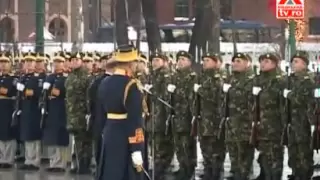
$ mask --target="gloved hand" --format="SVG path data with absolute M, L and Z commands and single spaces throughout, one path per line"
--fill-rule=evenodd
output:
M 292 90 L 284 89 L 283 94 L 284 98 L 287 98 L 288 95 L 291 91 Z
M 176 87 L 176 86 L 172 84 L 168 84 L 167 89 L 168 92 L 173 93 L 175 91 Z
M 25 85 L 21 83 L 17 83 L 16 87 L 18 91 L 22 92 L 25 88 Z
M 142 167 L 143 164 L 143 160 L 141 151 L 136 151 L 132 153 L 131 156 L 133 164 L 136 168 Z
M 48 90 L 50 88 L 51 84 L 47 82 L 44 82 L 43 84 L 43 88 L 44 90 Z
M 231 84 L 224 83 L 223 86 L 223 92 L 227 93 L 229 90 L 231 86 Z
M 254 86 L 252 90 L 253 95 L 258 95 L 261 90 L 261 88 L 259 87 Z
M 145 83 L 144 88 L 146 91 L 150 91 L 150 89 L 154 86 L 150 84 L 146 84 Z
M 194 92 L 196 92 L 197 93 L 199 89 L 199 88 L 202 86 L 198 84 L 194 84 L 194 89 L 193 87 Z

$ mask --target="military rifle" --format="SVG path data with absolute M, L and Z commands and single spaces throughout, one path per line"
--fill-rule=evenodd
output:
M 48 95 L 48 89 L 43 89 L 41 100 L 39 103 L 39 105 L 41 112 L 40 127 L 42 129 L 44 128 L 45 124 L 45 119 L 47 114 L 47 110 L 48 106 L 47 108 L 48 103 L 47 99 Z
M 315 79 L 316 87 L 314 92 L 315 102 L 315 111 L 314 109 L 315 117 L 315 127 L 312 133 L 312 149 L 316 150 L 317 154 L 320 148 L 319 137 L 320 139 L 320 133 L 319 128 L 320 124 L 319 120 L 320 110 L 320 106 L 319 102 L 320 98 L 320 79 L 319 64 L 317 64 L 317 67 L 312 69 L 316 69 L 316 74 Z
M 260 97 L 259 93 L 256 95 L 254 95 L 254 117 L 252 122 L 252 126 L 250 138 L 250 141 L 249 141 L 251 145 L 256 146 L 257 140 L 258 131 L 258 127 L 260 122 Z M 256 64 L 254 67 L 254 72 L 256 76 L 255 78 L 254 87 L 255 89 L 255 85 L 258 89 L 259 87 L 259 77 L 258 68 Z
M 288 136 L 290 131 L 291 125 L 291 103 L 289 99 L 287 97 L 285 103 L 286 119 L 286 123 L 284 128 L 282 132 L 281 140 L 281 144 L 284 145 L 288 145 Z M 290 89 L 290 76 L 291 74 L 289 68 L 289 64 L 287 67 L 286 65 L 287 81 L 287 89 Z
M 218 139 L 223 139 L 224 141 L 226 130 L 226 124 L 229 119 L 230 114 L 229 109 L 229 91 L 225 93 L 224 106 L 224 117 L 221 121 L 219 125 Z M 225 68 L 227 72 L 226 82 L 230 81 L 231 72 L 230 71 L 230 64 L 225 64 Z
M 170 111 L 170 113 L 167 119 L 166 120 L 166 124 L 165 135 L 168 135 L 168 133 L 171 128 L 172 131 L 174 127 L 172 127 L 172 123 L 175 115 L 175 112 L 173 108 L 171 108 Z M 174 101 L 174 93 L 170 93 L 169 102 L 170 100 L 170 105 L 173 106 L 175 102 Z M 171 82 L 173 82 L 173 73 L 171 67 L 170 70 L 171 74 L 170 72 L 171 79 Z
M 196 136 L 197 134 L 198 127 L 198 123 L 201 118 L 201 98 L 199 94 L 197 93 L 195 93 L 195 98 L 196 96 L 195 103 L 195 113 L 192 119 L 191 123 L 192 125 L 190 135 L 192 136 Z M 200 84 L 200 78 L 198 75 L 198 84 Z
M 14 110 L 12 116 L 11 126 L 15 126 L 18 125 L 18 120 L 19 116 L 21 113 L 20 107 L 21 105 L 21 101 L 23 94 L 24 93 L 18 90 L 17 93 L 16 97 L 15 102 Z M 22 68 L 20 68 L 19 77 L 16 83 L 16 84 L 21 83 L 23 83 L 24 79 L 23 81 L 23 75 Z

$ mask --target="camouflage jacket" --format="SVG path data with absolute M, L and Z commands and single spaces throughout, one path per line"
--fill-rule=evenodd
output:
M 135 78 L 137 78 L 143 85 L 148 83 L 148 75 L 147 74 L 142 72 L 139 72 L 135 74 Z
M 158 97 L 166 101 L 170 100 L 169 99 L 169 94 L 167 91 L 167 86 L 170 82 L 170 73 L 169 69 L 163 67 L 153 71 L 151 75 L 151 80 L 153 87 L 150 92 L 156 97 Z M 159 101 L 154 98 L 149 98 L 147 99 L 152 99 L 151 104 L 152 104 L 151 111 L 153 112 L 151 120 L 154 120 L 154 122 L 150 121 L 147 122 L 147 130 L 150 131 L 152 130 L 152 123 L 154 126 L 153 128 L 155 132 L 165 132 L 166 126 L 166 120 L 168 116 L 169 112 L 168 113 L 168 108 Z
M 72 71 L 68 76 L 65 83 L 66 91 L 66 99 L 67 115 L 68 127 L 74 129 L 85 129 L 86 127 L 86 121 L 85 116 L 87 112 L 87 89 L 89 85 L 90 81 L 90 78 L 88 73 L 87 70 L 81 67 Z
M 173 97 L 174 101 L 172 105 L 175 113 L 173 127 L 176 132 L 190 132 L 191 128 L 192 115 L 193 107 L 193 103 L 195 95 L 193 91 L 193 87 L 196 82 L 196 78 L 197 76 L 195 72 L 190 68 L 187 69 L 179 70 L 178 69 L 172 78 L 171 84 L 174 84 L 176 87 L 174 94 L 173 92 Z
M 295 143 L 298 142 L 305 142 L 310 140 L 311 130 L 310 126 L 309 111 L 310 105 L 313 101 L 313 93 L 315 86 L 314 80 L 310 78 L 309 72 L 302 72 L 300 73 L 296 73 L 292 76 L 290 76 L 290 80 L 291 92 L 289 93 L 287 98 L 290 100 L 291 108 L 291 129 L 289 137 L 289 142 Z
M 233 72 L 230 78 L 230 82 L 229 82 L 231 86 L 229 90 L 229 102 L 228 104 L 230 116 L 229 117 L 229 121 L 227 122 L 226 141 L 248 141 L 251 133 L 252 119 L 252 108 L 251 103 L 253 99 L 252 91 L 254 74 L 251 70 L 244 72 Z
M 223 103 L 222 80 L 222 76 L 220 72 L 216 70 L 210 69 L 212 70 L 204 70 L 198 78 L 201 83 L 201 87 L 199 88 L 198 93 L 200 95 L 201 109 L 201 120 L 198 125 L 199 131 L 199 135 L 204 136 L 217 136 L 219 125 L 222 115 L 220 110 L 222 101 Z
M 279 141 L 281 140 L 281 134 L 283 130 L 285 124 L 284 113 L 284 99 L 282 93 L 285 87 L 283 86 L 285 85 L 284 78 L 281 73 L 275 69 L 271 71 L 267 72 L 263 72 L 259 75 L 254 78 L 254 86 L 262 88 L 258 96 L 260 109 L 259 113 L 259 117 L 260 123 L 258 129 L 258 139 L 266 140 Z M 254 108 L 252 114 L 254 114 L 257 107 L 255 104 L 251 104 Z

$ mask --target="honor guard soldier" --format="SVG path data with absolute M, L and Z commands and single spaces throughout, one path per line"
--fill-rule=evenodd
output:
M 67 161 L 65 156 L 67 148 L 69 144 L 69 134 L 67 130 L 65 98 L 65 88 L 64 84 L 67 77 L 67 74 L 63 72 L 65 59 L 63 52 L 58 53 L 52 58 L 53 62 L 54 72 L 47 77 L 43 85 L 43 91 L 46 96 L 44 99 L 46 101 L 47 105 L 43 107 L 42 111 L 47 111 L 48 114 L 46 118 L 43 123 L 43 144 L 47 146 L 49 150 L 50 154 L 50 164 L 48 169 L 47 167 L 47 171 L 52 172 L 64 172 L 67 166 Z
M 16 127 L 12 127 L 11 124 L 12 118 L 12 114 L 14 110 L 14 100 L 16 92 L 15 84 L 16 80 L 15 76 L 12 74 L 10 74 L 11 66 L 10 57 L 3 53 L 0 56 L 0 112 L 1 116 L 0 125 L 0 169 L 3 168 L 3 169 L 12 168 L 14 161 L 16 149 L 17 145 L 15 140 L 16 136 Z
M 91 117 L 88 129 L 92 132 L 94 144 L 94 152 L 96 163 L 97 164 L 99 164 L 101 146 L 102 142 L 102 133 L 105 122 L 104 117 L 101 118 L 99 115 L 100 113 L 100 110 L 96 108 L 101 106 L 98 105 L 100 101 L 97 101 L 97 95 L 99 87 L 102 81 L 103 81 L 108 77 L 112 75 L 113 71 L 113 69 L 106 66 L 106 64 L 111 57 L 108 55 L 101 57 L 101 67 L 104 71 L 104 73 L 99 75 L 94 81 L 91 85 L 89 89 L 89 100 L 91 101 L 90 105 Z
M 175 73 L 171 78 L 171 83 L 167 86 L 167 90 L 171 95 L 173 100 L 175 101 L 170 103 L 174 110 L 174 117 L 170 122 L 172 125 L 171 130 L 174 137 L 175 148 L 180 166 L 179 172 L 177 174 L 177 180 L 190 179 L 194 174 L 196 163 L 196 142 L 194 137 L 190 135 L 191 130 L 192 114 L 191 110 L 193 105 L 194 97 L 193 87 L 196 82 L 197 78 L 197 74 L 192 70 L 192 56 L 188 52 L 184 51 L 179 51 L 176 56 L 177 62 L 177 69 Z
M 97 180 L 129 180 L 133 179 L 138 180 L 143 178 L 142 169 L 143 163 L 142 154 L 144 146 L 143 121 L 142 118 L 142 96 L 141 85 L 132 77 L 136 68 L 138 56 L 137 50 L 133 46 L 125 45 L 120 47 L 116 51 L 114 59 L 110 60 L 109 65 L 114 67 L 114 74 L 101 84 L 99 91 L 99 101 L 103 102 L 102 107 L 105 113 L 105 118 L 106 122 L 103 133 L 103 141 L 101 157 L 103 158 L 99 165 L 97 176 Z
M 21 109 L 20 122 L 20 139 L 24 142 L 25 150 L 25 161 L 23 165 L 18 168 L 28 170 L 39 170 L 40 162 L 41 146 L 42 132 L 40 127 L 40 123 L 41 113 L 39 109 L 39 99 L 41 95 L 42 88 L 44 79 L 41 78 L 38 73 L 35 73 L 36 54 L 30 52 L 25 55 L 24 60 L 25 58 L 26 73 L 22 81 L 17 82 L 17 90 L 22 93 Z
M 65 61 L 64 66 L 64 72 L 67 73 L 71 72 L 70 62 L 71 58 L 71 53 L 69 52 L 64 52 Z
M 87 126 L 86 116 L 88 113 L 86 92 L 90 82 L 90 75 L 87 69 L 83 63 L 81 55 L 78 53 L 76 53 L 71 56 L 71 64 L 72 70 L 69 74 L 65 82 L 66 94 L 67 123 L 68 130 L 73 136 L 74 141 L 73 144 L 75 156 L 74 162 L 77 162 L 72 164 L 71 173 L 82 174 L 91 174 L 90 167 L 92 152 L 92 141 L 91 134 L 86 130 Z

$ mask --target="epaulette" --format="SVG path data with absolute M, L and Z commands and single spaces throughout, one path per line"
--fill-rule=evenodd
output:
M 198 75 L 194 72 L 193 72 L 189 75 L 194 76 Z
M 63 73 L 63 76 L 66 77 L 68 76 L 68 73 Z
M 217 75 L 216 73 L 214 77 L 216 78 L 220 78 L 221 77 L 220 74 L 217 73 Z

